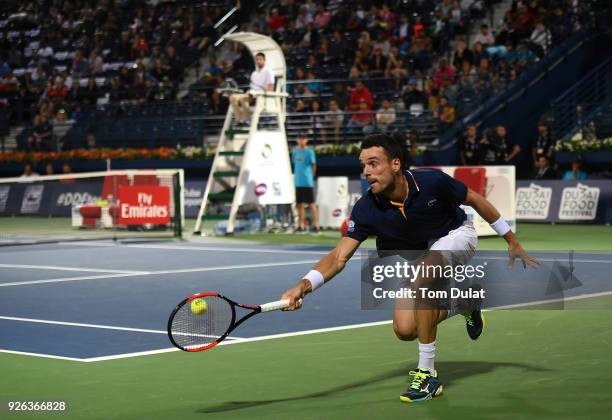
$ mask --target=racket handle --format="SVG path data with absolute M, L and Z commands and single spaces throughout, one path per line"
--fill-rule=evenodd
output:
M 260 305 L 261 311 L 261 312 L 265 312 L 279 310 L 289 307 L 290 301 L 289 299 L 285 299 L 283 300 L 275 301 Z

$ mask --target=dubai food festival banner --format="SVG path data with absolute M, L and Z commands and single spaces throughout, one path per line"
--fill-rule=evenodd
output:
M 280 131 L 257 131 L 248 142 L 242 172 L 238 184 L 239 204 L 256 202 L 263 205 L 274 204 L 289 204 L 295 202 L 295 192 L 294 181 L 291 169 L 290 158 L 287 143 Z
M 612 180 L 596 180 L 574 181 L 552 180 L 546 181 L 540 180 L 532 181 L 517 181 L 517 220 L 532 221 L 570 223 L 584 222 L 589 223 L 612 223 Z

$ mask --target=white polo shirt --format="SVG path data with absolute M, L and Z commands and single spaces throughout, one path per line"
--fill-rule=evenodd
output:
M 250 90 L 259 91 L 265 91 L 268 85 L 270 84 L 274 85 L 274 77 L 271 71 L 264 66 L 262 69 L 256 68 L 256 70 L 252 72 L 250 79 Z

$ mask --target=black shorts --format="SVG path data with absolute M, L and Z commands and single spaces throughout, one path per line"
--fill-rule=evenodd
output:
M 296 187 L 296 203 L 305 203 L 307 204 L 314 203 L 314 191 L 313 187 Z

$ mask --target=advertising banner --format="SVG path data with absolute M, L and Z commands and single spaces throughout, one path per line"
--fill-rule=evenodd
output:
M 348 215 L 348 210 L 350 198 L 348 177 L 319 177 L 317 180 L 317 190 L 316 201 L 319 212 L 319 223 L 321 227 L 330 227 L 337 228 L 341 226 L 343 221 Z
M 295 190 L 287 144 L 281 132 L 271 131 L 257 131 L 249 141 L 245 155 L 246 162 L 242 164 L 244 169 L 238 182 L 239 204 L 250 203 L 256 203 L 264 205 L 271 204 L 292 204 L 295 200 Z
M 517 181 L 517 220 L 527 221 L 558 222 L 572 223 L 577 222 L 608 223 L 612 222 L 612 180 L 586 180 L 582 181 L 544 180 L 536 181 Z
M 191 178 L 185 180 L 184 203 L 184 215 L 188 218 L 196 218 L 198 214 L 200 206 L 202 202 L 203 194 L 206 187 L 206 179 L 202 178 Z
M 119 186 L 119 212 L 118 216 L 119 224 L 126 225 L 141 225 L 145 224 L 166 225 L 170 223 L 170 188 L 163 186 Z

